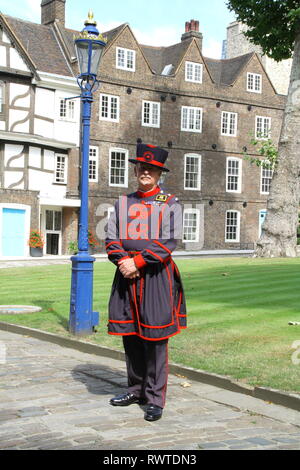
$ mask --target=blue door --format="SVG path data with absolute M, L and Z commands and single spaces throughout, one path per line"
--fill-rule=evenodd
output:
M 259 237 L 261 236 L 262 230 L 262 226 L 265 220 L 267 211 L 265 210 L 260 210 L 259 213 Z
M 25 209 L 21 209 L 3 208 L 2 215 L 2 256 L 25 256 Z

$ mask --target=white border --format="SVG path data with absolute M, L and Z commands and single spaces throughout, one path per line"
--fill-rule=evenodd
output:
M 183 213 L 182 238 L 182 242 L 185 243 L 199 243 L 199 229 L 200 213 L 199 209 L 195 208 L 186 208 L 188 209 L 184 209 Z M 184 222 L 185 220 L 184 215 L 188 213 L 196 214 L 196 239 L 194 240 L 185 240 L 183 239 L 184 233 L 184 226 L 185 228 Z
M 248 92 L 257 93 L 261 94 L 262 92 L 262 74 L 255 74 L 257 73 L 248 72 L 247 75 L 247 83 L 246 88 Z M 255 87 L 255 77 L 258 76 L 260 77 L 260 89 L 259 91 L 254 89 L 249 89 L 248 85 L 249 81 L 248 79 L 249 75 L 253 75 L 253 82 Z
M 225 243 L 239 243 L 240 241 L 240 213 L 238 210 L 230 209 L 226 211 L 225 218 Z M 238 214 L 237 221 L 237 239 L 235 240 L 226 238 L 227 232 L 227 213 L 230 212 L 235 212 Z
M 191 191 L 197 191 L 201 190 L 201 170 L 202 158 L 200 154 L 190 153 L 188 153 L 184 155 L 184 190 Z M 198 170 L 197 187 L 195 188 L 186 187 L 186 163 L 187 157 L 193 157 L 198 159 Z
M 203 113 L 203 108 L 199 107 L 186 106 L 182 106 L 181 109 L 181 131 L 187 132 L 202 133 L 202 129 Z M 187 129 L 183 128 L 183 112 L 184 108 L 198 110 L 200 110 L 200 129 Z M 189 120 L 188 123 L 189 125 Z
M 269 195 L 269 191 L 267 192 L 262 191 L 262 182 L 263 174 L 263 170 L 266 170 L 262 167 L 264 166 L 261 166 L 260 179 L 260 194 L 265 195 Z M 273 176 L 274 170 L 268 170 L 272 172 L 272 174 L 270 180 L 270 184 L 271 184 Z M 263 160 L 262 163 L 267 161 L 268 160 Z
M 131 49 L 128 49 L 120 47 L 116 47 L 116 68 L 122 70 L 133 72 L 135 72 L 136 66 L 136 51 Z M 129 68 L 125 66 L 123 67 L 118 65 L 118 50 L 123 50 L 125 53 L 125 63 L 127 63 L 127 53 L 128 51 L 133 52 L 133 68 Z
M 255 138 L 258 140 L 267 140 L 271 138 L 271 128 L 272 122 L 271 117 L 265 116 L 255 116 Z M 268 119 L 269 121 L 269 133 L 267 137 L 261 137 L 257 136 L 257 119 L 259 118 L 264 119 Z
M 108 185 L 111 187 L 128 187 L 128 150 L 123 148 L 117 148 L 113 147 L 109 149 L 109 178 Z M 113 184 L 109 181 L 111 181 L 111 153 L 113 152 L 120 152 L 125 153 L 125 184 Z
M 222 136 L 235 137 L 237 136 L 237 129 L 238 113 L 234 112 L 224 111 L 222 111 L 221 116 L 221 134 Z M 230 115 L 235 115 L 235 119 L 234 132 L 233 134 L 227 133 L 223 133 L 223 117 L 225 113 L 229 115 L 227 125 L 227 132 L 230 128 Z
M 50 206 L 43 205 L 40 209 L 41 231 L 43 235 L 45 243 L 43 249 L 43 254 L 49 256 L 57 256 L 62 254 L 62 248 L 63 226 L 63 207 L 61 206 Z M 61 214 L 61 229 L 60 231 L 54 230 L 46 230 L 46 210 L 54 211 L 56 212 L 60 212 Z M 47 233 L 51 233 L 60 235 L 59 236 L 58 255 L 47 255 L 46 250 L 47 246 Z
M 242 164 L 243 160 L 240 158 L 228 156 L 226 159 L 226 192 L 231 193 L 241 193 L 242 183 Z M 231 190 L 227 189 L 228 187 L 228 166 L 229 160 L 239 161 L 238 174 L 238 189 L 236 190 Z
M 92 149 L 92 150 L 96 150 L 96 156 L 91 156 L 89 152 L 89 163 L 90 165 L 90 161 L 96 162 L 96 178 L 94 179 L 90 179 L 89 177 L 89 182 L 92 183 L 98 183 L 98 179 L 99 163 L 99 147 L 97 146 L 91 146 L 93 145 L 89 146 L 89 151 Z
M 116 122 L 118 123 L 120 119 L 120 97 L 116 95 L 113 95 L 104 93 L 100 93 L 99 100 L 99 120 L 102 121 Z M 110 117 L 111 115 L 111 98 L 116 98 L 117 100 L 117 116 L 115 119 Z M 103 117 L 102 114 L 102 97 L 106 97 L 104 96 L 108 97 L 108 117 Z
M 142 103 L 142 126 L 148 127 L 159 128 L 160 128 L 160 111 L 161 113 L 160 106 L 160 102 L 145 100 L 143 100 Z M 144 107 L 145 103 L 149 103 L 150 105 L 150 114 L 149 112 L 150 123 L 145 123 L 144 120 Z M 158 124 L 155 125 L 151 122 L 153 122 L 153 104 L 157 104 L 158 106 Z
M 203 80 L 203 64 L 189 61 L 186 61 L 185 64 L 185 81 L 195 83 L 202 84 Z M 187 68 L 188 64 L 191 64 L 193 67 L 193 78 L 195 75 L 195 65 L 200 66 L 201 73 L 200 74 L 200 80 L 190 79 L 187 78 Z
M 68 166 L 68 155 L 66 154 L 55 153 L 55 164 L 53 178 L 53 183 L 58 184 L 65 185 L 67 184 Z M 65 159 L 65 166 L 64 177 L 64 181 L 56 181 L 56 175 L 57 163 L 57 159 L 58 155 L 60 157 L 64 157 Z

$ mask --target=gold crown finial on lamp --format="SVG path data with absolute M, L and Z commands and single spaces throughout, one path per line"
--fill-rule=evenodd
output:
M 95 20 L 94 19 L 94 15 L 92 10 L 90 9 L 88 13 L 88 18 L 85 22 L 84 24 L 87 25 L 87 24 L 94 25 L 96 26 L 97 24 Z

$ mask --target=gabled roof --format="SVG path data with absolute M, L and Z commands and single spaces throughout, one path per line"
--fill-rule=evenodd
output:
M 76 54 L 74 42 L 74 35 L 78 35 L 79 31 L 63 27 L 59 21 L 55 21 L 54 25 L 59 31 L 62 40 L 66 50 L 69 60 L 71 60 L 76 57 Z M 109 45 L 126 25 L 127 24 L 123 24 L 109 31 L 102 33 L 103 36 L 107 38 L 107 44 Z
M 6 15 L 1 15 L 4 26 L 9 28 L 12 37 L 16 39 L 32 70 L 73 77 L 71 65 L 76 59 L 74 35 L 78 35 L 78 31 L 66 28 L 57 20 L 53 25 L 42 25 L 23 20 Z M 159 47 L 137 44 L 151 71 L 155 74 L 160 75 L 165 74 L 170 76 L 175 75 L 192 43 L 196 39 L 191 38 L 167 47 Z M 212 80 L 218 85 L 232 86 L 244 68 L 256 53 L 252 52 L 230 59 L 223 59 L 219 60 L 203 57 L 203 61 Z M 125 23 L 109 31 L 102 33 L 107 39 L 105 53 L 127 26 L 134 37 L 129 25 Z M 170 66 L 167 72 L 163 72 L 166 66 Z
M 5 15 L 3 15 L 12 32 L 18 39 L 33 61 L 38 70 L 45 72 L 68 76 L 74 76 L 64 56 L 61 48 L 57 40 L 51 27 L 34 23 Z
M 182 41 L 182 42 L 171 46 L 165 47 L 155 47 L 144 45 L 140 46 L 152 69 L 156 74 L 161 75 L 166 65 L 173 64 L 173 73 L 176 71 L 181 61 L 191 42 L 192 41 Z
M 204 57 L 204 59 L 214 81 L 218 85 L 226 85 L 230 86 L 234 83 L 244 68 L 255 53 L 252 52 L 247 54 L 230 59 L 224 59 L 218 60 Z

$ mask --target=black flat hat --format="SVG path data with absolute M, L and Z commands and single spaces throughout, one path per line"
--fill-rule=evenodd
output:
M 144 144 L 138 143 L 136 150 L 136 159 L 132 158 L 129 158 L 129 161 L 136 164 L 139 163 L 146 163 L 150 165 L 154 166 L 163 171 L 167 172 L 171 171 L 163 166 L 168 156 L 168 152 L 160 147 L 151 145 Z

